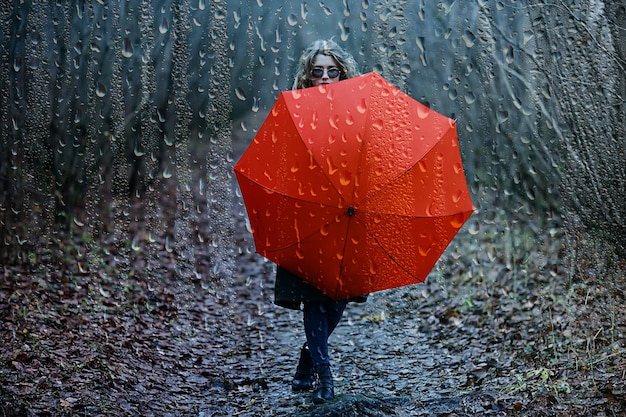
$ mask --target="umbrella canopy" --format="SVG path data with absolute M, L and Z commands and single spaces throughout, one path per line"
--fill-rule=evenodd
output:
M 257 252 L 296 275 L 336 300 L 424 281 L 441 254 L 474 210 L 467 186 L 459 150 L 455 121 L 434 111 L 405 94 L 377 74 L 375 72 L 324 86 L 282 92 L 255 137 L 234 168 L 247 210 Z

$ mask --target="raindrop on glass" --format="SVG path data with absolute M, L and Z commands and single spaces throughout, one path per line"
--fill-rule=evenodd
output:
M 244 101 L 247 99 L 246 95 L 244 91 L 241 87 L 237 87 L 235 90 L 235 94 L 238 99 L 242 101 Z
M 162 34 L 164 34 L 168 32 L 169 30 L 169 23 L 168 21 L 164 16 L 159 26 L 159 32 Z
M 123 57 L 128 58 L 132 57 L 134 52 L 134 49 L 131 41 L 129 37 L 125 37 L 123 41 L 122 50 L 121 52 Z
M 106 96 L 107 92 L 107 88 L 106 87 L 102 82 L 98 82 L 96 88 L 96 95 L 101 98 Z

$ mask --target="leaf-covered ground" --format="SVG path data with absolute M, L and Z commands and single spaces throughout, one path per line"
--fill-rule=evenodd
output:
M 289 385 L 303 338 L 300 314 L 272 305 L 273 266 L 251 252 L 242 230 L 236 273 L 222 283 L 181 279 L 157 270 L 134 271 L 126 260 L 92 257 L 89 268 L 61 271 L 39 258 L 32 268 L 3 267 L 0 289 L 0 416 L 304 416 L 620 416 L 626 414 L 626 359 L 624 278 L 590 251 L 588 257 L 572 253 L 557 228 L 534 233 L 530 228 L 515 222 L 488 222 L 478 217 L 455 240 L 425 284 L 373 294 L 366 304 L 351 304 L 331 340 L 337 400 L 326 406 L 312 406 L 307 393 L 292 393 Z M 573 254 L 579 262 L 573 268 L 565 268 Z M 165 252 L 162 262 L 172 262 Z

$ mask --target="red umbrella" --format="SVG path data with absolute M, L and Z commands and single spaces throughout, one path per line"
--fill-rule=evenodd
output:
M 325 86 L 282 92 L 257 134 L 234 168 L 248 214 L 257 252 L 301 278 L 336 300 L 424 281 L 439 257 L 474 210 L 467 186 L 459 150 L 455 122 L 412 99 L 374 72 Z

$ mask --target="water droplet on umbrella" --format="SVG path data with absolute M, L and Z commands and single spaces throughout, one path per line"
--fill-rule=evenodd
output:
M 337 129 L 339 128 L 339 117 L 338 115 L 334 115 L 330 117 L 329 118 L 329 123 L 332 128 Z
M 435 203 L 433 202 L 432 202 L 427 206 L 426 210 L 426 214 L 431 217 L 435 216 L 435 212 L 434 207 Z
M 417 106 L 417 113 L 419 118 L 423 119 L 427 118 L 430 114 L 431 110 L 429 107 L 425 106 Z
M 456 229 L 459 229 L 464 223 L 464 219 L 465 219 L 463 214 L 459 214 L 455 216 L 450 220 L 450 222 L 451 226 Z
M 365 100 L 366 99 L 361 99 L 361 100 L 357 105 L 357 111 L 363 114 L 367 111 L 367 104 Z
M 340 184 L 343 186 L 348 186 L 351 182 L 352 179 L 350 174 L 346 171 L 343 171 L 340 175 Z
M 337 166 L 334 163 L 331 158 L 327 158 L 326 163 L 327 161 L 327 172 L 329 176 L 333 176 L 338 170 Z
M 452 199 L 455 204 L 459 202 L 462 198 L 464 193 L 463 190 L 457 190 L 457 192 L 452 195 Z

